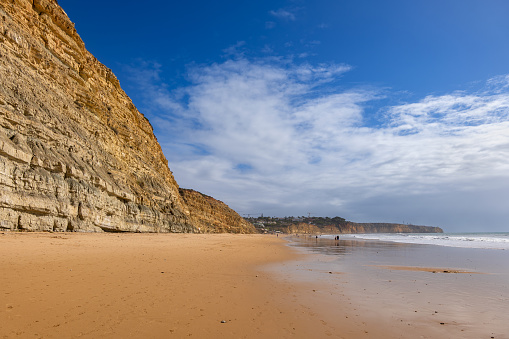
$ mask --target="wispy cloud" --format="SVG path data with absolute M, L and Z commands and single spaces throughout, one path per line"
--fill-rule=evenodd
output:
M 277 18 L 287 20 L 294 21 L 296 20 L 296 16 L 293 11 L 291 11 L 284 9 L 281 8 L 281 9 L 269 11 L 269 14 Z
M 384 213 L 403 218 L 409 213 L 422 222 L 433 222 L 433 215 L 419 213 L 419 203 L 427 201 L 426 209 L 436 214 L 445 213 L 438 197 L 449 197 L 474 204 L 470 194 L 493 192 L 495 196 L 509 189 L 509 98 L 506 76 L 490 80 L 484 89 L 474 93 L 458 92 L 424 98 L 418 101 L 379 109 L 386 120 L 377 127 L 367 124 L 365 105 L 372 105 L 386 93 L 373 89 L 357 88 L 339 89 L 332 86 L 325 91 L 319 89 L 335 82 L 352 68 L 347 65 L 330 65 L 293 64 L 283 60 L 251 60 L 241 59 L 192 68 L 189 74 L 190 86 L 169 91 L 159 78 L 157 65 L 144 64 L 137 75 L 144 78 L 142 85 L 147 94 L 146 110 L 151 112 L 156 131 L 179 183 L 217 196 L 240 211 L 260 210 L 269 213 L 303 214 L 309 208 L 315 213 L 350 216 L 367 220 L 383 217 Z M 388 205 L 390 200 L 400 205 Z
M 272 21 L 267 21 L 265 24 L 265 28 L 268 29 L 272 29 L 276 27 L 276 23 Z
M 224 57 L 228 58 L 233 57 L 239 57 L 243 56 L 244 53 L 242 49 L 246 44 L 246 42 L 244 41 L 238 41 L 237 43 L 227 48 L 223 49 Z

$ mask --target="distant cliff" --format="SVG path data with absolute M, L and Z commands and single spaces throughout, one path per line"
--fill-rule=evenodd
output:
M 410 224 L 385 223 L 357 223 L 345 220 L 344 218 L 338 217 L 331 218 L 327 217 L 286 217 L 282 218 L 274 217 L 257 217 L 245 218 L 252 223 L 262 232 L 271 232 L 278 231 L 291 234 L 334 234 L 357 233 L 444 233 L 440 227 L 409 225 Z
M 360 223 L 348 222 L 339 228 L 340 233 L 443 233 L 443 231 L 440 227 L 424 226 L 403 224 L 383 223 Z
M 203 226 L 208 231 L 217 225 L 217 231 L 243 231 L 240 226 L 230 230 L 223 224 L 236 214 L 230 210 L 227 218 L 220 213 L 206 214 L 210 206 L 201 206 L 199 201 L 190 201 L 191 206 L 186 204 L 149 122 L 136 108 L 123 90 L 114 74 L 87 51 L 73 24 L 55 0 L 0 0 L 0 230 L 57 231 L 200 232 Z
M 338 226 L 334 225 L 317 226 L 315 225 L 304 223 L 299 223 L 290 225 L 284 229 L 284 233 L 295 234 L 343 234 L 366 233 L 443 233 L 442 229 L 438 227 L 422 226 L 401 224 L 381 223 L 360 223 L 348 222 L 343 225 Z

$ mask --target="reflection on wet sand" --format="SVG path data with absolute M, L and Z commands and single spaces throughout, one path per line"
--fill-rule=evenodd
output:
M 509 338 L 507 327 L 509 320 L 506 310 L 509 299 L 509 251 L 468 248 L 461 248 L 355 239 L 334 239 L 334 235 L 328 237 L 302 236 L 288 238 L 290 245 L 306 253 L 312 253 L 311 259 L 299 262 L 293 268 L 287 267 L 287 273 L 292 274 L 295 280 L 319 283 L 322 292 L 330 302 L 351 307 L 353 312 L 364 315 L 363 323 L 389 327 L 387 337 L 458 338 Z
M 306 248 L 312 252 L 324 254 L 330 254 L 334 255 L 343 254 L 349 254 L 354 251 L 361 251 L 372 250 L 376 252 L 382 248 L 405 248 L 413 245 L 410 244 L 391 242 L 385 242 L 365 240 L 358 240 L 342 239 L 336 240 L 331 238 L 310 236 L 305 235 L 290 237 L 293 246 Z
M 455 269 L 447 268 L 425 267 L 406 266 L 384 265 L 367 265 L 370 266 L 375 267 L 383 269 L 393 270 L 408 271 L 427 272 L 434 273 L 447 273 L 456 274 L 460 273 L 467 274 L 483 274 L 480 272 L 476 272 L 472 271 Z

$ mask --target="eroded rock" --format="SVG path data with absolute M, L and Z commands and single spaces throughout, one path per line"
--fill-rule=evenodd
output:
M 199 227 L 190 216 L 192 209 L 188 207 L 179 193 L 179 189 L 148 121 L 135 107 L 123 90 L 114 74 L 87 51 L 73 24 L 55 0 L 10 0 L 0 2 L 0 230 L 63 231 L 196 232 Z

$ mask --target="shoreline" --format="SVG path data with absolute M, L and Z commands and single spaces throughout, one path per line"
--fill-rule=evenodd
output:
M 290 239 L 291 245 L 301 252 L 310 254 L 306 262 L 296 263 L 286 274 L 300 273 L 297 281 L 318 282 L 322 284 L 325 303 L 341 304 L 343 316 L 361 320 L 358 326 L 366 330 L 365 338 L 406 338 L 410 337 L 429 338 L 487 338 L 508 339 L 507 324 L 509 317 L 505 311 L 509 294 L 507 283 L 509 278 L 509 252 L 491 249 L 463 248 L 367 240 L 339 240 L 302 237 Z M 347 334 L 346 338 L 356 338 Z

